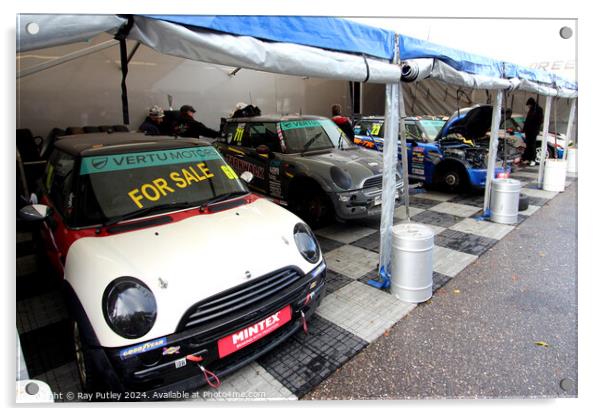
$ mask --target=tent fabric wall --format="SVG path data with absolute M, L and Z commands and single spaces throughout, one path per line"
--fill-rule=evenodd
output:
M 394 52 L 394 32 L 342 19 L 330 17 L 272 16 L 193 16 L 171 15 L 148 15 L 148 17 L 188 26 L 208 29 L 240 36 L 247 36 L 269 41 L 290 43 L 357 54 L 364 54 L 388 60 L 392 59 Z
M 128 20 L 114 15 L 29 15 L 22 14 L 17 16 L 17 52 L 22 52 L 73 43 L 87 41 L 92 37 L 104 32 L 110 32 L 115 33 Z M 30 34 L 27 28 L 30 23 L 37 24 L 39 32 L 35 34 Z
M 134 25 L 128 39 L 134 39 L 162 53 L 205 62 L 290 75 L 315 77 L 344 80 L 380 83 L 391 83 L 398 82 L 401 76 L 400 67 L 386 62 L 338 52 L 332 52 L 317 48 L 290 43 L 266 42 L 247 36 L 237 36 L 199 29 L 192 30 L 185 26 L 165 21 L 136 16 Z

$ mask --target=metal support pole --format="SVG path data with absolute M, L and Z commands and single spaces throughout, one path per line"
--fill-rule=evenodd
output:
M 380 230 L 380 242 L 379 267 L 380 281 L 371 280 L 367 283 L 378 288 L 388 288 L 390 285 L 390 270 L 392 246 L 392 232 L 395 204 L 397 163 L 398 157 L 399 123 L 399 116 L 400 112 L 398 107 L 400 102 L 399 98 L 401 87 L 400 82 L 386 85 L 385 130 L 383 153 L 383 171 L 381 217 Z M 395 56 L 393 62 L 398 62 L 398 40 L 396 36 L 395 43 Z
M 550 117 L 552 98 L 551 96 L 546 96 L 544 115 L 543 136 L 541 145 L 540 162 L 538 174 L 538 179 L 537 183 L 540 190 L 543 186 L 543 181 L 545 158 L 546 160 L 547 139 L 549 128 Z
M 566 132 L 566 142 L 564 151 L 563 155 L 563 159 L 566 160 L 567 158 L 569 145 L 571 138 L 572 128 L 574 121 L 576 105 L 576 99 L 574 98 L 572 99 L 571 100 L 571 104 L 568 122 Z
M 97 52 L 117 45 L 120 42 L 114 39 L 74 52 L 63 56 L 43 63 L 38 65 L 21 70 L 17 73 L 16 78 L 19 79 L 65 63 Z
M 495 104 L 493 108 L 491 125 L 490 130 L 490 137 L 487 170 L 486 185 L 484 201 L 483 216 L 489 216 L 491 188 L 494 177 L 497 155 L 498 139 L 501 113 L 502 109 L 502 100 L 504 92 L 502 90 L 498 90 L 496 96 Z
M 399 92 L 399 130 L 401 147 L 402 159 L 403 198 L 405 207 L 406 221 L 410 223 L 409 185 L 409 173 L 408 171 L 409 165 L 406 138 L 405 124 L 404 122 L 406 115 L 404 98 L 402 85 L 400 83 Z

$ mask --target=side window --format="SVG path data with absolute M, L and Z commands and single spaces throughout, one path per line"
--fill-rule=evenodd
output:
M 406 125 L 405 123 L 406 135 L 406 139 L 413 140 L 421 140 L 421 134 L 419 128 L 413 123 L 407 123 Z
M 245 128 L 245 123 L 241 123 L 231 122 L 226 125 L 224 129 L 223 136 L 221 136 L 225 139 L 226 143 L 236 145 L 241 145 L 244 134 Z
M 74 203 L 73 182 L 75 174 L 74 169 L 75 161 L 73 156 L 56 149 L 51 156 L 46 171 L 44 179 L 44 186 L 55 208 L 62 216 L 67 217 L 71 216 Z
M 280 144 L 277 133 L 276 127 L 276 123 L 253 123 L 249 125 L 248 134 L 243 139 L 243 146 L 255 148 L 260 145 L 265 145 L 269 147 L 270 151 L 275 152 L 281 152 Z

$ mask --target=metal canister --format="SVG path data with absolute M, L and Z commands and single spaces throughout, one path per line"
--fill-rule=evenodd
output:
M 493 222 L 505 224 L 513 224 L 517 223 L 521 184 L 520 181 L 513 179 L 507 179 L 497 178 L 492 180 L 492 187 L 490 208 L 491 214 L 490 218 Z
M 391 283 L 391 292 L 400 300 L 413 303 L 423 302 L 431 298 L 432 294 L 434 232 L 426 225 L 415 223 L 404 223 L 392 227 L 392 236 Z

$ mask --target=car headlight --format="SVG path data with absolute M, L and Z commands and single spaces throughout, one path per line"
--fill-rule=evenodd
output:
M 330 169 L 330 175 L 334 183 L 342 189 L 347 190 L 351 188 L 353 184 L 352 181 L 351 176 L 340 168 L 336 166 L 332 166 Z
M 310 263 L 317 263 L 320 257 L 320 251 L 318 243 L 313 233 L 306 224 L 300 223 L 295 225 L 294 232 L 294 239 L 298 249 L 302 256 Z
M 105 290 L 103 297 L 103 313 L 106 321 L 111 329 L 120 336 L 130 339 L 140 338 L 149 332 L 155 323 L 157 312 L 157 307 L 155 298 L 152 292 L 144 283 L 137 279 L 132 277 L 121 277 L 111 282 Z

